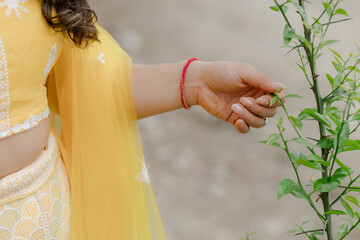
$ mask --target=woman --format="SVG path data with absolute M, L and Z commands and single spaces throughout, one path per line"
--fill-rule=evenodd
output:
M 103 28 L 95 24 L 96 16 L 85 0 L 2 0 L 0 4 L 0 239 L 70 239 L 106 239 L 166 239 L 148 178 L 146 167 L 143 161 L 136 120 L 142 118 L 181 108 L 189 108 L 194 105 L 200 105 L 212 115 L 230 123 L 241 133 L 247 133 L 251 127 L 260 128 L 266 124 L 266 117 L 275 116 L 277 104 L 270 106 L 270 94 L 284 88 L 282 84 L 273 82 L 266 76 L 244 63 L 188 61 L 151 66 L 131 65 L 131 60 Z

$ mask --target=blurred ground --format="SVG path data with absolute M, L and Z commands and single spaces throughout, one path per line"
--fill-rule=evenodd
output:
M 295 178 L 292 170 L 284 154 L 277 150 L 258 143 L 276 130 L 272 124 L 261 130 L 252 130 L 248 135 L 240 135 L 231 126 L 209 116 L 199 108 L 194 107 L 191 111 L 181 110 L 141 120 L 140 124 L 145 153 L 155 193 L 169 240 L 237 240 L 246 231 L 257 232 L 259 237 L 264 240 L 305 239 L 301 237 L 294 237 L 286 233 L 289 229 L 307 219 L 315 219 L 315 215 L 304 202 L 288 197 L 277 201 L 276 190 L 279 182 L 284 178 Z M 270 76 L 274 80 L 283 82 L 288 88 L 288 92 L 295 92 L 307 96 L 306 100 L 288 100 L 288 107 L 292 113 L 298 113 L 299 107 L 306 106 L 313 107 L 311 94 L 300 73 L 284 56 L 286 50 L 277 48 L 282 44 L 283 22 L 279 14 L 270 11 L 268 7 L 273 2 L 268 0 L 254 0 L 250 1 L 238 0 L 155 0 L 149 1 L 131 0 L 92 0 L 92 5 L 97 11 L 102 25 L 109 30 L 131 56 L 136 63 L 151 64 L 180 61 L 194 56 L 207 61 L 219 60 L 246 61 Z M 344 42 L 333 46 L 344 53 L 354 49 L 352 43 L 360 40 L 359 22 L 360 2 L 356 0 L 345 0 L 344 7 L 355 20 L 331 28 L 330 38 L 340 39 Z M 355 164 L 356 170 L 360 170 L 359 156 L 355 154 L 348 156 L 347 164 Z M 328 71 L 329 64 L 318 65 L 320 72 Z M 319 10 L 318 1 L 311 1 L 315 11 Z M 360 239 L 359 231 L 348 240 Z M 328 62 L 329 55 L 324 55 L 323 61 Z M 316 136 L 311 129 L 306 133 Z M 289 60 L 297 59 L 290 55 Z

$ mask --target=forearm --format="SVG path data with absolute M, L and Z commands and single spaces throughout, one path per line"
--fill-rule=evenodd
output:
M 138 119 L 178 109 L 182 107 L 180 91 L 180 83 L 183 67 L 186 61 L 181 62 L 153 65 L 140 65 L 134 64 L 132 67 L 132 84 L 134 101 Z M 195 61 L 190 64 L 187 70 L 185 80 L 185 97 L 188 105 L 192 106 L 197 104 L 197 91 L 201 83 L 200 81 L 202 72 L 201 70 L 204 64 L 203 62 Z

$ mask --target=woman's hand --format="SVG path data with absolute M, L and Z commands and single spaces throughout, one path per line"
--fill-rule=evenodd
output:
M 273 93 L 280 89 L 285 89 L 285 86 L 280 83 L 271 81 L 270 78 L 249 65 L 244 63 L 226 62 L 214 62 L 208 63 L 195 61 L 189 70 L 189 82 L 185 82 L 185 89 L 187 100 L 190 106 L 199 104 L 201 106 L 212 115 L 234 125 L 237 130 L 242 133 L 247 133 L 250 129 L 250 127 L 259 128 L 263 127 L 265 122 L 265 117 L 273 117 L 276 113 L 276 108 L 280 105 L 276 103 L 270 106 L 271 97 L 268 93 Z M 278 95 L 283 96 L 282 91 Z

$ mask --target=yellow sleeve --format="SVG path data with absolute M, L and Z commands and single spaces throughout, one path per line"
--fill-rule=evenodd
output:
M 131 59 L 119 46 L 105 30 L 99 27 L 100 35 L 100 43 L 96 42 L 85 49 L 76 48 L 69 40 L 65 40 L 61 54 L 48 79 L 48 97 L 53 119 L 53 126 L 60 131 L 61 144 L 66 159 L 65 163 L 69 172 L 71 189 L 71 239 L 82 240 L 116 239 L 123 240 L 165 240 L 165 235 L 161 220 L 153 194 L 143 159 L 142 151 L 131 87 Z

